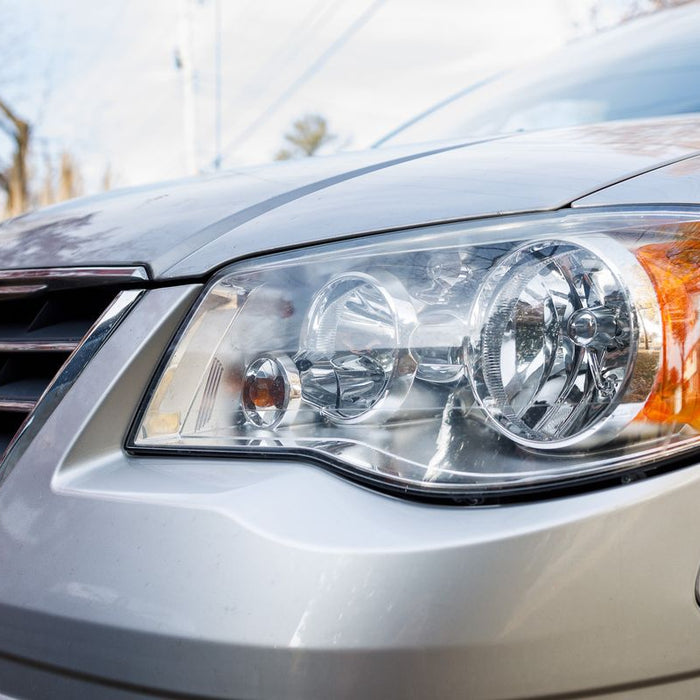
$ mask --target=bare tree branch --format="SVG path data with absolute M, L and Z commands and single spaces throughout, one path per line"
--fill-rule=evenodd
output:
M 0 111 L 5 115 L 7 119 L 11 121 L 17 131 L 29 130 L 29 124 L 18 116 L 9 106 L 5 101 L 0 98 Z
M 28 209 L 29 201 L 28 168 L 27 164 L 31 132 L 31 128 L 29 122 L 21 118 L 4 100 L 0 99 L 0 112 L 10 124 L 11 128 L 6 124 L 2 124 L 2 129 L 14 142 L 14 152 L 12 158 L 12 164 L 2 173 L 3 187 L 6 191 L 6 209 L 11 216 L 19 214 Z

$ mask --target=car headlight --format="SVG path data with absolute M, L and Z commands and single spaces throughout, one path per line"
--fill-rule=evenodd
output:
M 452 224 L 326 244 L 231 265 L 212 281 L 187 319 L 163 361 L 131 433 L 129 445 L 134 450 L 306 457 L 358 477 L 413 493 L 469 498 L 544 488 L 598 475 L 639 473 L 699 444 L 700 432 L 700 274 L 700 222 L 689 212 L 595 212 L 503 217 L 480 222 Z

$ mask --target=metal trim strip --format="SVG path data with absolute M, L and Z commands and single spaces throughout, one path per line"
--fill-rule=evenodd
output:
M 21 269 L 0 270 L 0 285 L 5 281 L 27 280 L 33 282 L 39 280 L 53 281 L 58 279 L 69 281 L 84 281 L 89 284 L 144 280 L 149 280 L 148 271 L 143 266 L 119 267 L 104 267 L 41 268 Z
M 76 349 L 80 341 L 56 340 L 47 339 L 43 340 L 35 340 L 31 341 L 19 340 L 0 340 L 0 352 L 71 352 Z
M 35 407 L 37 402 L 32 400 L 6 399 L 0 398 L 0 410 L 11 412 L 27 412 L 33 410 Z

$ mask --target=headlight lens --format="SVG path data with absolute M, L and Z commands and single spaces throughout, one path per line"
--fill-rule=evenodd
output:
M 591 235 L 577 239 L 551 239 L 525 244 L 502 258 L 484 281 L 473 307 L 472 332 L 469 337 L 472 385 L 479 402 L 498 429 L 517 443 L 541 449 L 571 447 L 589 441 L 592 447 L 625 428 L 640 411 L 654 384 L 654 372 L 639 376 L 634 394 L 626 392 L 635 367 L 644 358 L 658 369 L 661 357 L 661 317 L 650 278 L 631 252 L 608 236 Z
M 700 324 L 697 317 L 700 298 L 700 227 L 692 213 L 617 213 L 589 212 L 511 217 L 352 240 L 232 265 L 210 284 L 170 349 L 130 438 L 133 449 L 303 455 L 359 476 L 414 492 L 470 497 L 643 468 L 698 444 L 700 425 Z

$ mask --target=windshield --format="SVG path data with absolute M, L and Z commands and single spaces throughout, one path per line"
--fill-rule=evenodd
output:
M 443 139 L 484 136 L 503 133 L 570 126 L 603 121 L 673 115 L 700 111 L 700 8 L 695 7 L 675 10 L 638 20 L 613 30 L 574 43 L 535 64 L 508 73 L 467 90 L 384 137 L 376 145 L 398 145 Z

